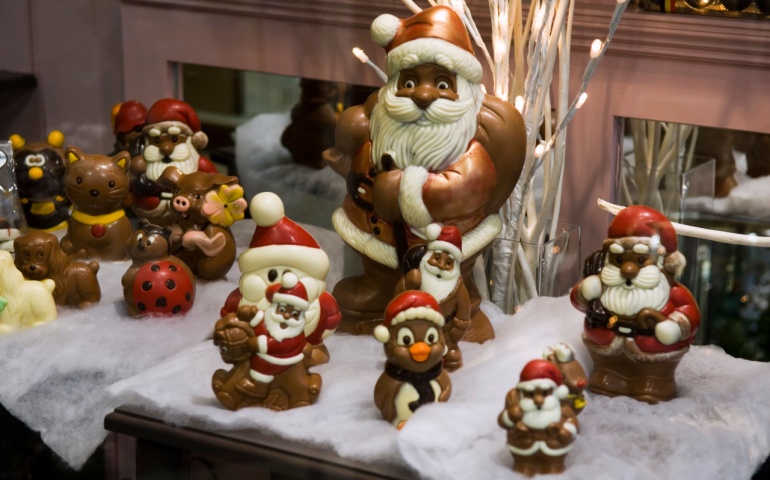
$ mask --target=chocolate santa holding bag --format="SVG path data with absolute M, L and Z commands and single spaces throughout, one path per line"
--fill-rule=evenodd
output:
M 673 278 L 685 267 L 685 258 L 677 249 L 676 233 L 670 221 L 660 212 L 645 206 L 630 206 L 621 211 L 612 222 L 602 248 L 591 255 L 586 262 L 584 279 L 572 289 L 571 298 L 573 306 L 586 313 L 583 340 L 595 365 L 587 386 L 592 392 L 612 396 L 623 395 L 651 403 L 670 400 L 676 396 L 675 371 L 681 359 L 689 349 L 700 323 L 699 309 L 690 292 Z
M 309 405 L 315 401 L 321 389 L 321 376 L 308 371 L 311 347 L 304 334 L 305 314 L 309 306 L 306 289 L 294 273 L 285 272 L 280 283 L 269 286 L 265 294 L 270 306 L 262 311 L 251 305 L 240 308 L 237 315 L 228 314 L 218 322 L 215 328 L 214 342 L 220 349 L 224 362 L 237 364 L 228 372 L 221 369 L 216 371 L 212 379 L 212 388 L 222 404 L 233 410 L 249 406 L 260 406 L 276 410 L 284 410 Z M 247 363 L 242 351 L 235 359 L 232 354 L 245 344 L 238 337 L 246 337 L 245 348 L 250 355 Z M 243 324 L 247 321 L 250 330 Z M 239 330 L 236 335 L 231 329 Z
M 548 360 L 537 359 L 529 362 L 523 367 L 517 387 L 509 391 L 506 397 L 505 407 L 498 417 L 498 424 L 507 431 L 507 446 L 514 459 L 513 470 L 529 476 L 545 473 L 559 473 L 565 470 L 565 459 L 577 435 L 579 424 L 575 413 L 569 405 L 560 402 L 569 395 L 569 389 L 563 382 L 562 375 L 557 366 Z

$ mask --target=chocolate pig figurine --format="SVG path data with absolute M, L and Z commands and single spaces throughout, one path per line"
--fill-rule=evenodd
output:
M 374 332 L 375 338 L 383 344 L 387 359 L 384 371 L 375 385 L 374 400 L 384 419 L 390 422 L 400 429 L 419 407 L 429 403 L 447 401 L 451 394 L 451 383 L 448 373 L 443 369 L 442 360 L 446 350 L 442 328 L 445 323 L 438 304 L 430 294 L 416 290 L 408 290 L 395 297 L 387 306 L 382 324 L 376 327 Z
M 85 308 L 99 302 L 101 298 L 100 286 L 96 275 L 100 267 L 99 262 L 93 261 L 86 263 L 73 261 L 85 255 L 85 250 L 72 255 L 67 254 L 62 250 L 56 235 L 38 230 L 26 234 L 14 240 L 15 265 L 27 280 L 35 280 L 52 279 L 55 283 L 53 295 L 57 305 L 68 306 L 72 305 Z

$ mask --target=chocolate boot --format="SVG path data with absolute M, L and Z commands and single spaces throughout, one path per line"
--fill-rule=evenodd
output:
M 333 293 L 342 314 L 342 320 L 338 328 L 339 332 L 363 335 L 371 335 L 375 327 L 379 324 L 386 306 L 393 297 L 393 293 L 400 276 L 399 270 L 387 267 L 361 254 L 364 271 L 362 275 L 354 277 L 348 277 L 338 282 L 334 288 Z
M 462 359 L 462 353 L 458 346 L 453 348 L 450 348 L 444 357 L 444 367 L 447 371 L 451 372 L 455 371 L 460 368 L 463 364 Z

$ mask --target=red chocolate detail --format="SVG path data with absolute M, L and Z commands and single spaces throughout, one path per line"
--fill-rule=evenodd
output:
M 138 309 L 144 313 L 161 316 L 184 314 L 190 310 L 194 301 L 194 280 L 188 276 L 185 269 L 168 260 L 147 262 L 139 269 L 134 280 L 132 290 L 133 300 Z

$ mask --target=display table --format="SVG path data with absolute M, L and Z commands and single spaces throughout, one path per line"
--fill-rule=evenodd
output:
M 516 316 L 505 316 L 489 303 L 482 304 L 496 328 L 497 338 L 483 345 L 464 344 L 465 367 L 452 374 L 453 393 L 449 403 L 427 405 L 417 411 L 400 432 L 382 419 L 372 401 L 373 388 L 384 362 L 382 347 L 374 338 L 334 335 L 327 340 L 332 362 L 314 369 L 323 376 L 323 387 L 316 405 L 278 413 L 258 408 L 230 412 L 217 403 L 209 385 L 213 371 L 224 367 L 216 347 L 208 341 L 186 349 L 151 369 L 109 387 L 109 396 L 122 399 L 124 406 L 106 420 L 107 428 L 178 449 L 217 456 L 226 454 L 219 442 L 200 438 L 209 435 L 229 443 L 259 443 L 264 436 L 279 436 L 289 442 L 276 447 L 276 462 L 303 450 L 331 452 L 360 467 L 376 472 L 408 468 L 416 477 L 442 479 L 515 478 L 503 431 L 496 422 L 507 391 L 516 384 L 520 370 L 528 360 L 538 357 L 544 347 L 564 340 L 576 346 L 578 359 L 590 370 L 588 356 L 580 341 L 582 318 L 566 298 L 540 298 L 527 303 Z M 600 478 L 655 479 L 665 478 L 732 479 L 749 478 L 770 452 L 770 409 L 764 407 L 770 391 L 770 369 L 767 364 L 734 359 L 715 347 L 694 347 L 677 370 L 680 398 L 654 406 L 627 399 L 592 396 L 580 418 L 581 432 L 567 460 L 567 471 L 560 478 Z M 298 456 L 297 472 L 303 472 L 308 458 Z M 190 434 L 197 435 L 196 444 L 184 439 Z
M 211 282 L 198 281 L 195 305 L 185 317 L 135 319 L 128 317 L 120 280 L 130 263 L 126 262 L 102 262 L 98 275 L 102 293 L 101 303 L 88 309 L 60 308 L 58 318 L 47 324 L 0 337 L 0 403 L 13 415 L 41 435 L 43 441 L 72 468 L 79 469 L 109 433 L 103 429 L 103 417 L 124 402 L 120 397 L 107 397 L 104 390 L 111 384 L 130 377 L 163 362 L 167 358 L 210 337 L 221 306 L 227 296 L 237 285 L 240 272 L 236 263 L 225 279 Z M 333 231 L 307 226 L 309 231 L 331 258 L 342 258 L 343 243 Z M 240 253 L 250 241 L 255 225 L 252 220 L 235 223 L 233 230 Z M 331 287 L 341 278 L 341 262 L 333 262 L 328 280 Z

